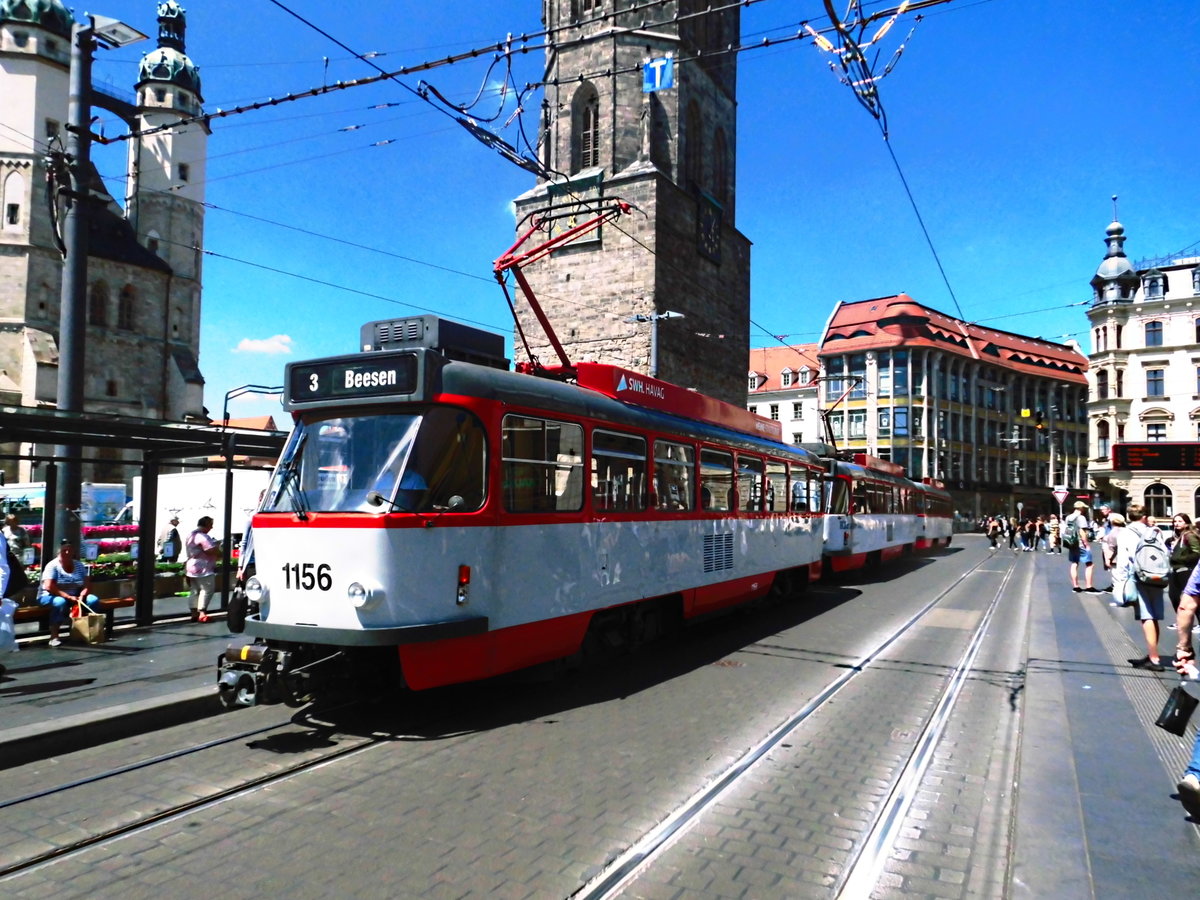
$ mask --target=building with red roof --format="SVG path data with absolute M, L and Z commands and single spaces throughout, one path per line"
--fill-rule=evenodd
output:
M 1081 490 L 1087 485 L 1087 358 L 1073 342 L 1065 345 L 965 322 L 900 295 L 837 304 L 829 318 L 817 354 L 823 376 L 820 400 L 839 450 L 873 455 L 903 465 L 911 478 L 941 480 L 954 494 L 958 513 L 972 518 L 1002 512 L 1016 514 L 1018 502 L 1027 510 L 1057 511 L 1050 491 L 1058 484 Z
M 819 409 L 818 387 L 819 363 L 816 342 L 750 350 L 750 367 L 748 375 L 748 410 L 781 423 L 784 440 L 794 444 L 809 443 L 824 440 Z

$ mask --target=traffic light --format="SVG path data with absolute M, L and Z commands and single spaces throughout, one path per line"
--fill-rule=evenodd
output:
M 1035 428 L 1040 431 L 1045 430 L 1044 414 L 1041 410 L 1037 410 L 1035 418 Z

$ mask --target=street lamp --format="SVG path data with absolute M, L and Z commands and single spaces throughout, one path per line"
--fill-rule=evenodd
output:
M 91 134 L 92 64 L 95 47 L 116 48 L 145 39 L 146 35 L 115 19 L 90 15 L 87 24 L 77 23 L 72 28 L 69 76 L 69 96 L 66 163 L 69 179 L 64 227 L 64 263 L 62 276 L 59 337 L 58 410 L 77 414 L 83 411 L 88 257 L 89 179 Z M 56 534 L 78 545 L 80 523 L 77 516 L 68 515 L 67 510 L 77 510 L 81 504 L 82 461 L 80 447 L 73 445 L 61 445 L 55 450 L 58 457 L 62 500 L 55 509 Z
M 658 321 L 666 319 L 685 318 L 684 314 L 669 310 L 661 313 L 643 314 L 637 314 L 625 319 L 625 323 L 651 323 L 651 339 L 649 373 L 650 377 L 657 377 L 657 333 Z

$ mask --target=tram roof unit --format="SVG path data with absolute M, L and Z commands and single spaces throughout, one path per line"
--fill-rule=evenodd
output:
M 722 421 L 708 421 L 735 410 L 759 418 L 728 404 L 611 366 L 583 364 L 592 387 L 446 358 L 434 348 L 417 346 L 406 350 L 386 350 L 289 363 L 285 371 L 285 407 L 292 413 L 352 406 L 360 408 L 400 402 L 422 403 L 457 396 L 494 400 L 510 406 L 587 417 L 624 426 L 673 433 L 773 455 L 802 459 L 808 466 L 823 467 L 824 463 L 814 454 L 747 425 L 744 418 L 730 414 Z M 637 396 L 642 403 L 630 402 Z
M 287 364 L 288 405 L 316 402 L 358 402 L 369 394 L 392 395 L 422 393 L 428 389 L 429 362 L 423 353 L 415 357 L 396 356 L 396 351 L 433 350 L 446 360 L 472 363 L 507 372 L 510 361 L 503 356 L 503 338 L 497 334 L 430 315 L 369 322 L 360 328 L 360 346 L 367 359 L 358 354 Z M 702 422 L 774 442 L 782 442 L 782 423 L 756 415 L 743 408 L 655 378 L 609 364 L 583 362 L 568 367 L 542 367 L 536 375 L 517 373 L 518 377 L 563 381 L 574 380 L 577 385 L 623 403 Z M 318 387 L 311 387 L 316 376 Z

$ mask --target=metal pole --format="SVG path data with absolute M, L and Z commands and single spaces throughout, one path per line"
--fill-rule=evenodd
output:
M 69 78 L 69 103 L 67 133 L 69 188 L 64 226 L 64 243 L 66 250 L 62 276 L 59 339 L 58 410 L 70 413 L 83 412 L 88 262 L 88 173 L 90 166 L 91 68 L 95 45 L 94 22 L 73 25 Z M 61 538 L 71 541 L 78 549 L 81 523 L 77 512 L 81 506 L 82 461 L 80 448 L 75 445 L 60 445 L 57 449 L 61 501 L 55 508 L 56 532 Z
M 651 327 L 650 360 L 649 373 L 650 377 L 657 377 L 658 372 L 657 357 L 657 335 L 659 315 L 653 313 L 650 317 Z

